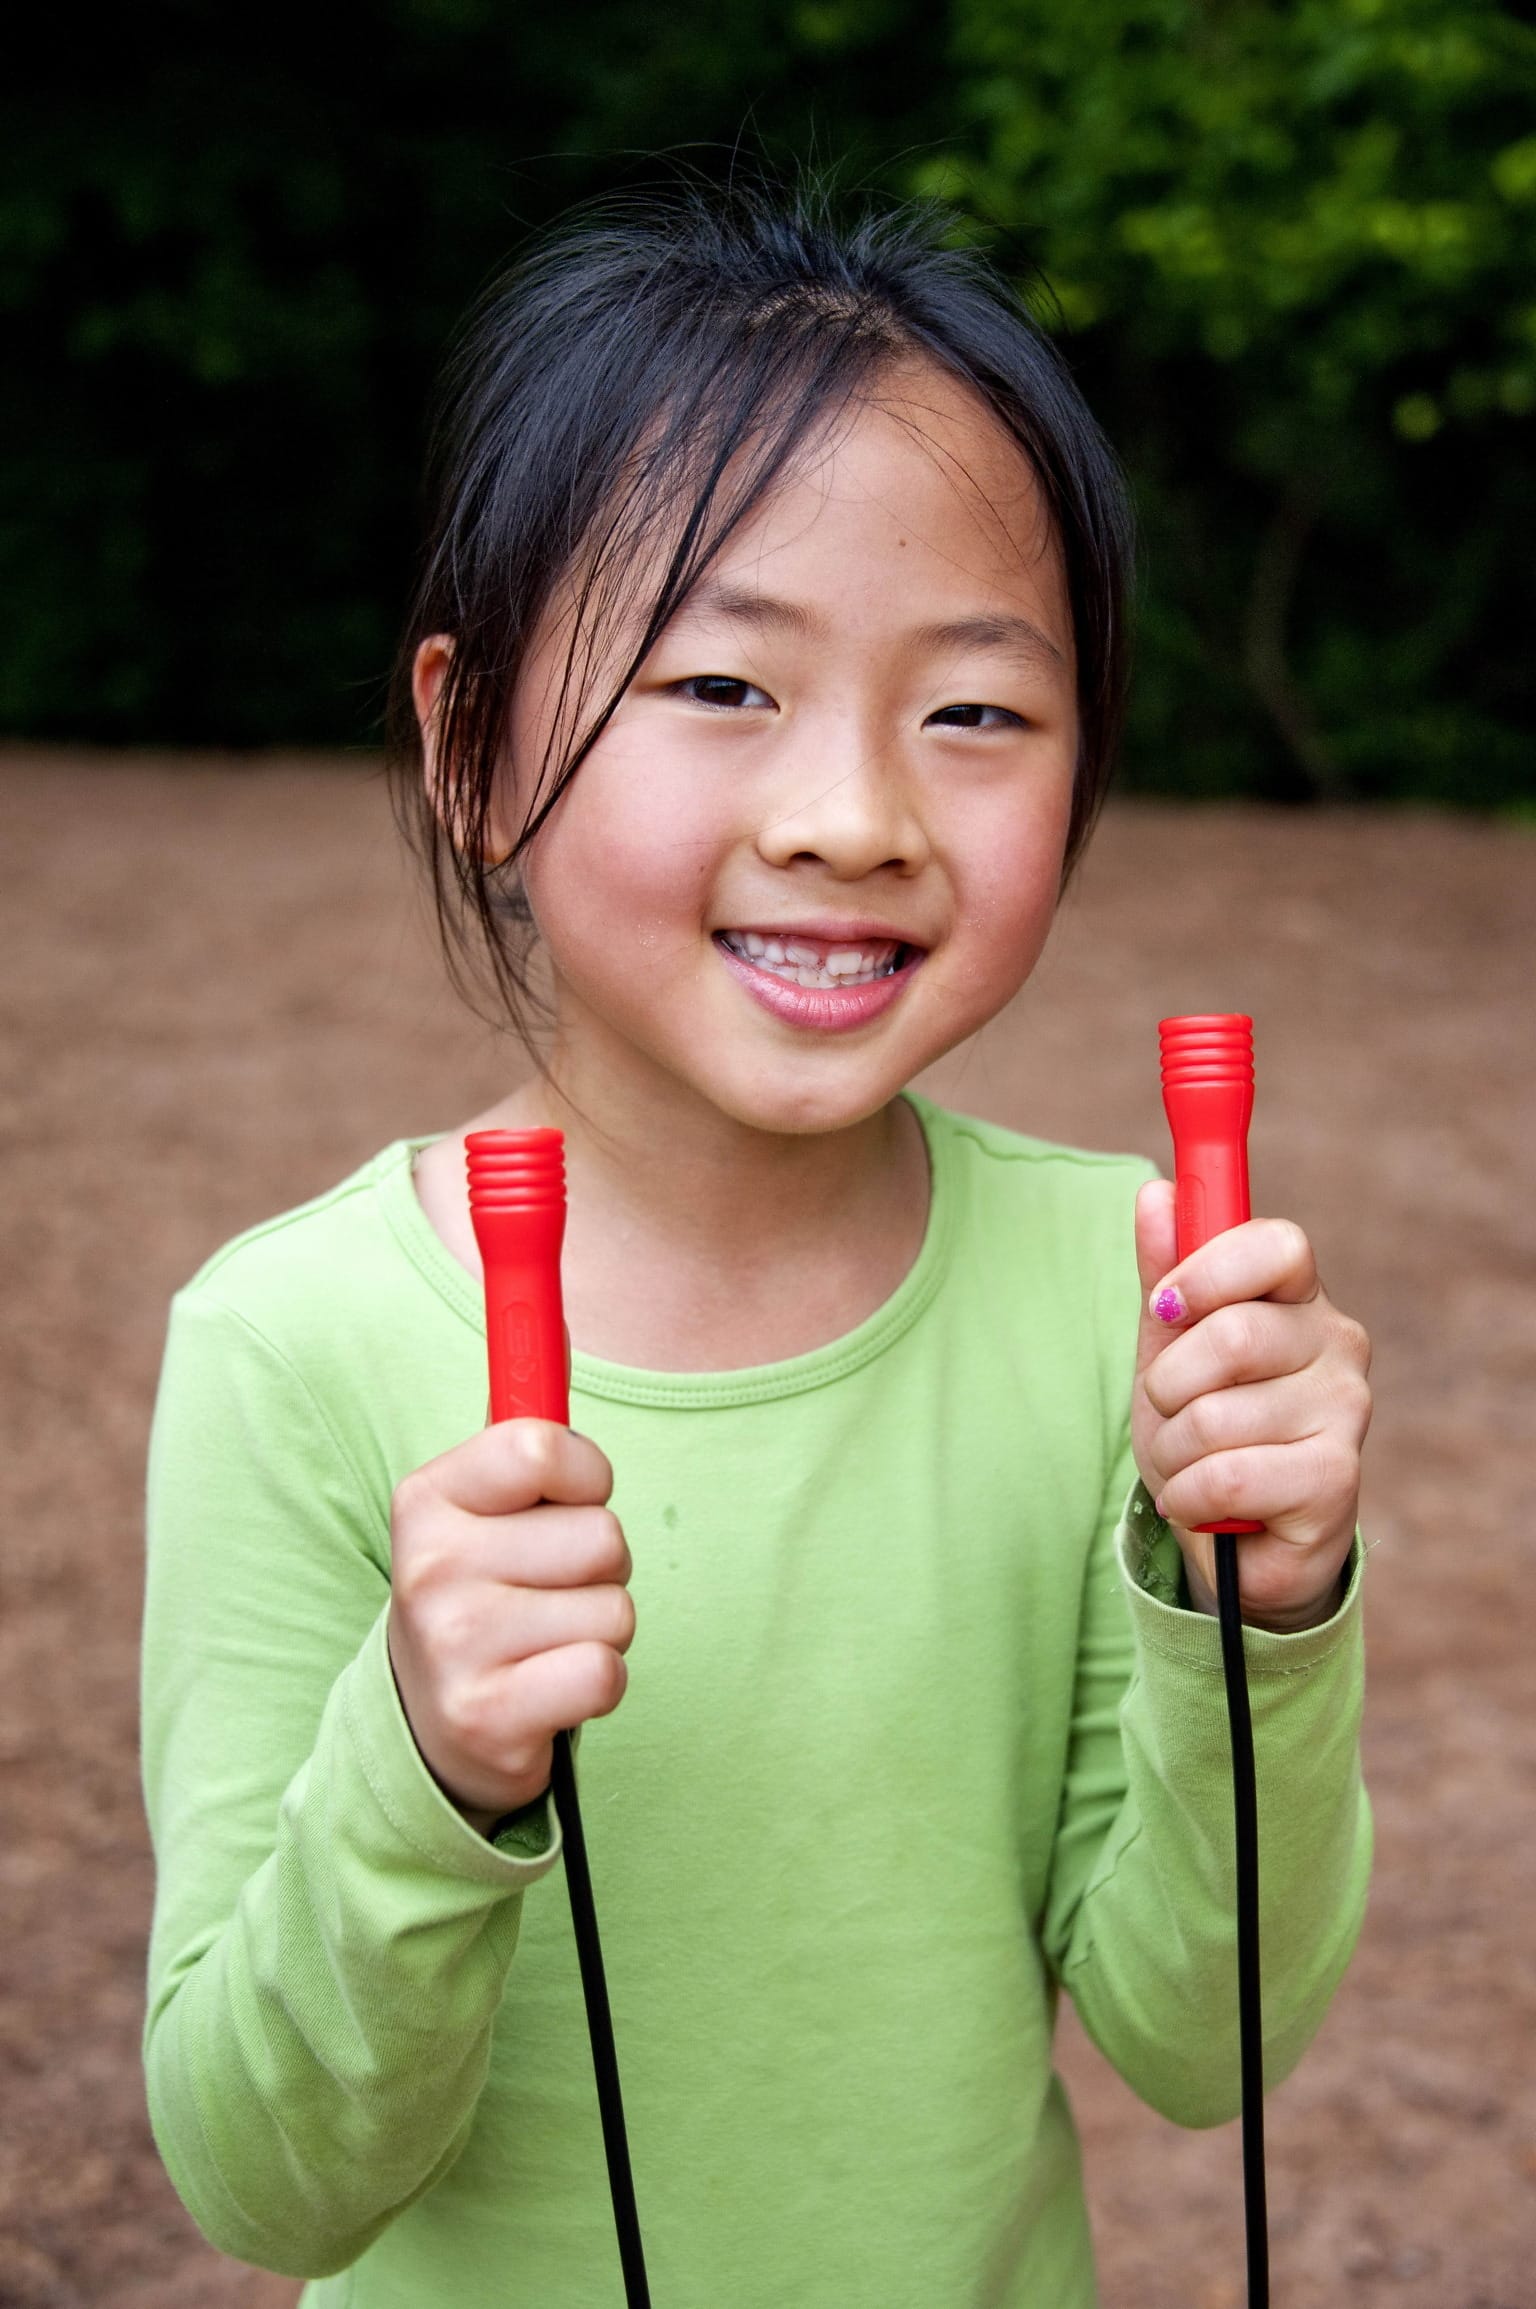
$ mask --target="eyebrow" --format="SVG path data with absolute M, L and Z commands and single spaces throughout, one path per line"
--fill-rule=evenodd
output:
M 991 614 L 937 623 L 918 629 L 909 636 L 910 645 L 921 650 L 971 649 L 992 650 L 1031 665 L 1045 664 L 1063 670 L 1067 662 L 1062 649 L 1031 620 L 1015 614 Z M 684 609 L 760 630 L 779 631 L 804 639 L 819 639 L 826 633 L 824 621 L 804 606 L 755 591 L 707 582 L 690 597 Z
M 1063 670 L 1067 662 L 1063 651 L 1046 633 L 1026 617 L 1010 614 L 960 619 L 923 628 L 911 637 L 916 646 L 932 649 L 955 648 L 991 649 L 1035 665 L 1042 661 Z
M 808 639 L 820 638 L 824 632 L 823 621 L 805 607 L 755 591 L 707 581 L 691 593 L 682 607 L 682 615 L 694 612 L 762 630 L 777 630 Z

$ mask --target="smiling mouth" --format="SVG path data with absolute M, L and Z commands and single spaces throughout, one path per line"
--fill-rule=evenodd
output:
M 922 950 L 902 941 L 878 940 L 841 944 L 823 939 L 795 936 L 781 937 L 749 930 L 715 931 L 715 941 L 741 961 L 789 985 L 825 992 L 851 991 L 895 975 Z

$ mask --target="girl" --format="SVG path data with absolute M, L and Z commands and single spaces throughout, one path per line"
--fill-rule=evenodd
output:
M 1237 2106 L 1227 1743 L 1205 1521 L 1261 1519 L 1241 1553 L 1265 1838 L 1266 2015 L 1276 2079 L 1314 2031 L 1358 1929 L 1369 1855 L 1355 1748 L 1361 1684 L 1355 1501 L 1366 1406 L 1364 1334 L 1330 1308 L 1298 1227 L 1257 1220 L 1175 1265 L 1171 1191 L 1137 1161 L 1055 1147 L 936 1109 L 903 1085 L 1001 1009 L 1029 975 L 1104 791 L 1121 701 L 1127 520 L 1113 462 L 1058 359 L 983 265 L 898 216 L 840 235 L 816 216 L 691 202 L 566 233 L 487 304 L 452 374 L 431 547 L 407 651 L 414 783 L 448 921 L 477 925 L 518 1017 L 542 955 L 544 1033 L 535 1077 L 459 1132 L 392 1146 L 329 1194 L 230 1245 L 176 1301 L 153 1441 L 144 1770 L 161 1869 L 145 2052 L 156 2135 L 186 2204 L 226 2252 L 307 2278 L 310 2309 L 587 2309 L 620 2301 L 591 2074 L 547 1787 L 554 1730 L 591 1724 L 580 1757 L 654 2298 L 667 2309 L 1088 2309 L 1094 2290 L 1075 2139 L 1050 2052 L 1059 1990 L 1134 2088 L 1179 2123 L 1217 2123 Z M 464 1194 L 464 1130 L 538 1123 L 566 1130 L 572 1198 L 565 1273 L 578 1433 L 521 1420 L 487 1431 L 478 1265 Z

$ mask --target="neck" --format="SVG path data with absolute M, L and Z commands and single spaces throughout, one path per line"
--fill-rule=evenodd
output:
M 570 1201 L 563 1270 L 566 1313 L 575 1346 L 600 1358 L 650 1369 L 720 1370 L 782 1360 L 837 1339 L 866 1318 L 896 1289 L 921 1247 L 929 1200 L 926 1151 L 917 1117 L 903 1099 L 839 1129 L 801 1133 L 763 1132 L 690 1095 L 682 1085 L 648 1083 L 648 1097 L 626 1097 L 611 1071 L 579 1081 L 557 1045 L 548 1068 L 466 1128 L 554 1126 L 565 1132 Z M 430 1150 L 417 1169 L 422 1202 L 444 1240 L 473 1272 L 478 1266 L 464 1200 L 462 1133 Z
M 739 1273 L 744 1264 L 773 1263 L 788 1245 L 842 1240 L 904 1171 L 911 1121 L 899 1101 L 842 1129 L 801 1133 L 767 1132 L 714 1111 L 680 1106 L 671 1112 L 626 1115 L 622 1132 L 571 1098 L 556 1079 L 533 1091 L 546 1121 L 565 1131 L 573 1202 L 604 1215 L 605 1226 L 650 1238 L 684 1263 Z

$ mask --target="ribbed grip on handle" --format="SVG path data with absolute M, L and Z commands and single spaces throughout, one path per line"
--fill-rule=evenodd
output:
M 1246 1142 L 1253 1100 L 1252 1020 L 1243 1014 L 1172 1018 L 1160 1022 L 1163 1098 L 1174 1142 L 1177 1189 L 1177 1249 L 1181 1260 L 1215 1234 L 1246 1221 L 1250 1214 Z
M 1181 1261 L 1214 1235 L 1246 1221 L 1251 1216 L 1246 1140 L 1254 1096 L 1252 1019 L 1239 1013 L 1175 1017 L 1159 1022 L 1163 1099 L 1173 1139 L 1175 1160 L 1177 1253 Z M 1259 1532 L 1263 1525 L 1247 1522 L 1219 1527 L 1242 1533 Z
M 466 1142 L 470 1213 L 484 1268 L 491 1420 L 527 1416 L 568 1423 L 569 1399 L 560 1271 L 566 1207 L 563 1134 L 555 1129 L 471 1133 Z

